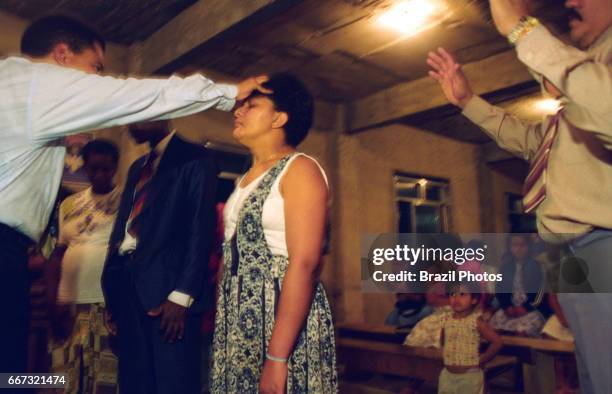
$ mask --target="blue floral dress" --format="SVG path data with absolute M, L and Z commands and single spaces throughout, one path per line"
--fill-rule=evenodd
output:
M 279 161 L 265 176 L 245 201 L 238 216 L 235 235 L 224 243 L 224 271 L 219 287 L 211 372 L 211 393 L 238 393 L 243 394 L 256 393 L 275 319 L 275 314 L 289 260 L 285 256 L 272 255 L 265 238 L 262 222 L 263 206 L 275 181 L 292 156 L 292 154 Z M 322 284 L 317 283 L 310 310 L 304 327 L 300 333 L 288 362 L 287 393 L 337 393 L 336 355 L 331 311 Z

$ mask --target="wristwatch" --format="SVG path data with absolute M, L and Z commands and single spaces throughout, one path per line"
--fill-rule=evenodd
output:
M 508 41 L 513 45 L 516 45 L 518 41 L 524 37 L 536 27 L 540 24 L 539 20 L 533 17 L 529 16 L 523 16 L 519 22 L 507 36 Z

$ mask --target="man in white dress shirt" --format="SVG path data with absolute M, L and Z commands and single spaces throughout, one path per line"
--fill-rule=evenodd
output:
M 99 75 L 104 68 L 105 41 L 101 36 L 80 22 L 67 17 L 49 16 L 32 23 L 22 35 L 21 51 L 26 57 L 9 57 L 0 61 L 0 308 L 2 316 L 0 327 L 0 372 L 26 372 L 28 308 L 27 247 L 38 240 L 48 221 L 61 178 L 64 160 L 65 148 L 58 142 L 65 136 L 85 131 L 132 123 L 137 121 L 173 118 L 188 115 L 212 108 L 228 111 L 232 109 L 236 101 L 245 98 L 264 81 L 266 77 L 250 78 L 235 86 L 216 83 L 199 74 L 184 78 L 172 77 L 164 79 L 121 79 Z

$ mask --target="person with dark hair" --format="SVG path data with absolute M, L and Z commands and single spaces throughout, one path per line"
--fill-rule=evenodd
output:
M 481 312 L 478 306 L 482 295 L 479 282 L 463 281 L 449 283 L 447 287 L 452 311 L 445 316 L 442 323 L 441 336 L 444 367 L 439 377 L 438 394 L 474 394 L 483 393 L 485 385 L 483 367 L 498 353 L 502 346 L 501 338 L 481 316 Z M 490 344 L 484 353 L 480 354 L 480 346 L 481 338 L 487 340 Z
M 34 58 L 39 57 L 43 57 L 50 53 L 58 44 L 66 44 L 71 51 L 76 54 L 81 54 L 86 49 L 91 49 L 97 46 L 104 52 L 106 45 L 104 38 L 93 29 L 82 22 L 76 19 L 66 16 L 59 15 L 44 17 L 33 23 L 27 28 L 22 37 L 20 45 L 21 53 Z
M 501 308 L 492 316 L 490 323 L 495 329 L 509 333 L 530 336 L 538 336 L 545 322 L 545 318 L 539 310 L 545 306 L 543 303 L 546 289 L 543 270 L 539 262 L 534 259 L 531 248 L 532 243 L 531 234 L 509 234 L 507 242 L 507 255 L 499 270 L 503 280 L 497 283 L 496 296 Z
M 83 392 L 117 391 L 116 367 L 117 361 L 109 346 L 109 334 L 104 325 L 104 299 L 100 282 L 112 228 L 119 205 L 121 190 L 113 185 L 113 178 L 116 172 L 119 156 L 117 147 L 111 142 L 102 139 L 91 141 L 83 147 L 85 172 L 92 186 L 68 197 L 61 203 L 59 211 L 59 234 L 57 243 L 46 267 L 47 297 L 54 336 L 50 349 L 53 372 L 67 374 L 66 392 L 72 393 Z
M 117 164 L 119 160 L 119 151 L 116 145 L 113 143 L 104 139 L 96 139 L 88 142 L 81 150 L 81 154 L 85 167 L 89 161 L 94 160 L 96 155 L 107 155 L 113 163 Z
M 119 378 L 121 392 L 132 394 L 199 394 L 201 386 L 201 331 L 202 313 L 214 304 L 214 288 L 211 284 L 208 264 L 213 244 L 216 221 L 215 203 L 217 179 L 217 172 L 212 153 L 200 145 L 188 142 L 170 130 L 167 120 L 132 124 L 128 130 L 137 143 L 147 143 L 152 150 L 134 162 L 129 170 L 114 228 L 111 234 L 109 250 L 102 277 L 102 285 L 109 314 L 107 324 L 117 335 L 119 362 Z
M 275 74 L 263 85 L 275 93 L 269 94 L 254 93 L 235 112 L 233 137 L 249 149 L 253 158 L 253 165 L 238 182 L 225 207 L 224 271 L 219 288 L 217 313 L 213 343 L 213 360 L 210 380 L 212 393 L 337 393 L 337 379 L 334 334 L 331 311 L 319 277 L 322 268 L 321 255 L 327 218 L 328 186 L 325 173 L 315 159 L 296 151 L 296 147 L 306 136 L 313 119 L 313 100 L 305 86 L 294 76 L 287 74 Z
M 162 79 L 122 79 L 98 75 L 104 68 L 104 40 L 90 28 L 68 17 L 48 16 L 33 22 L 25 31 L 22 38 L 23 57 L 12 56 L 0 61 L 0 89 L 2 96 L 0 107 L 0 308 L 3 312 L 3 320 L 11 323 L 0 326 L 0 372 L 26 372 L 28 306 L 27 247 L 38 241 L 48 221 L 59 186 L 64 162 L 65 148 L 57 143 L 62 137 L 86 131 L 153 119 L 172 118 L 188 115 L 212 108 L 228 111 L 232 109 L 236 99 L 244 99 L 254 90 L 261 89 L 260 84 L 266 77 L 250 78 L 235 86 L 218 84 L 199 74 L 184 78 L 173 77 Z

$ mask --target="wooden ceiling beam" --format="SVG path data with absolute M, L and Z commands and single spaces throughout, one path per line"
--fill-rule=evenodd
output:
M 256 0 L 240 1 L 240 6 L 237 5 L 235 0 L 200 0 L 179 14 L 164 25 L 144 41 L 131 46 L 130 73 L 151 74 L 157 72 L 168 72 L 168 66 L 218 36 L 232 28 L 279 4 L 296 3 L 301 0 Z
M 395 121 L 410 115 L 433 109 L 449 104 L 437 82 L 431 78 L 426 77 L 417 80 L 401 83 L 356 101 L 347 104 L 347 132 L 353 132 Z M 464 65 L 463 70 L 470 81 L 474 92 L 480 95 L 494 92 L 527 82 L 533 79 L 525 67 L 517 58 L 514 50 L 510 50 Z

